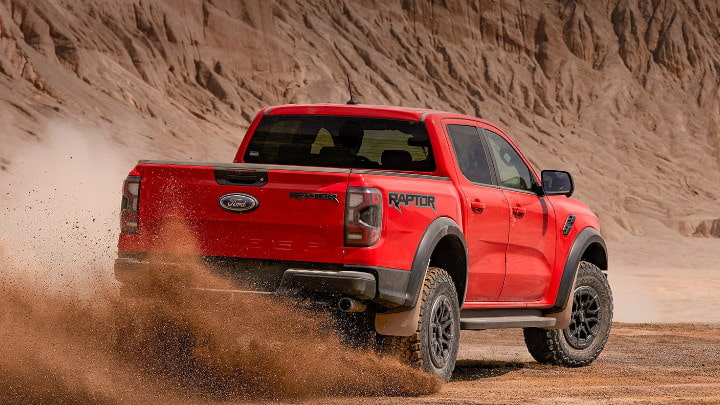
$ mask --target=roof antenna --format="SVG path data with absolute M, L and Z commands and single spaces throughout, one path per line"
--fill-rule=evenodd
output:
M 347 104 L 352 105 L 356 105 L 360 103 L 360 102 L 354 95 L 352 91 L 351 83 L 350 78 L 348 73 L 347 78 L 348 90 L 350 95 L 350 99 L 347 102 Z

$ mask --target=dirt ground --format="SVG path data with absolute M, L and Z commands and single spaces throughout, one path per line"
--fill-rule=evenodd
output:
M 473 404 L 496 403 L 508 404 L 543 403 L 553 404 L 562 403 L 720 403 L 720 325 L 662 324 L 658 325 L 615 323 L 607 346 L 597 361 L 588 367 L 571 369 L 537 364 L 525 350 L 521 330 L 462 331 L 459 359 L 452 381 L 435 395 L 417 398 L 366 398 L 330 399 L 313 403 L 393 404 L 398 403 L 429 404 Z

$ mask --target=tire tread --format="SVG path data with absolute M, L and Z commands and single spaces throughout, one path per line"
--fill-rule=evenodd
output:
M 413 334 L 409 336 L 378 336 L 381 351 L 395 357 L 409 365 L 420 368 L 425 368 L 422 350 L 422 328 L 425 323 L 423 317 L 426 312 L 426 307 L 431 304 L 428 300 L 429 295 L 436 285 L 445 283 L 450 286 L 455 300 L 457 303 L 457 295 L 452 278 L 444 269 L 435 267 L 428 267 L 426 275 L 422 287 L 420 301 L 417 305 L 422 305 L 418 322 L 418 326 Z M 448 380 L 454 368 L 454 360 L 445 379 Z
M 529 352 L 536 361 L 543 364 L 549 364 L 567 367 L 580 367 L 589 365 L 597 358 L 604 348 L 611 329 L 613 307 L 611 290 L 606 276 L 598 267 L 591 263 L 587 262 L 581 262 L 578 269 L 578 279 L 582 276 L 591 276 L 600 282 L 601 286 L 607 293 L 609 299 L 608 306 L 609 317 L 606 335 L 601 337 L 597 345 L 593 345 L 593 349 L 582 358 L 573 358 L 563 347 L 564 334 L 562 330 L 552 329 L 524 328 L 524 336 L 526 345 Z

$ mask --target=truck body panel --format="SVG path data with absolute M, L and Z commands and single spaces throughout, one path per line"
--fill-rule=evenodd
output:
M 348 170 L 329 170 L 315 171 L 304 168 L 300 171 L 275 169 L 260 165 L 238 165 L 206 166 L 157 164 L 148 162 L 139 164 L 136 170 L 142 173 L 142 202 L 140 206 L 140 229 L 146 234 L 157 234 L 164 219 L 174 216 L 181 218 L 195 236 L 201 253 L 207 256 L 337 263 L 342 262 L 344 245 L 344 222 L 345 196 L 349 174 Z M 224 196 L 238 193 L 254 196 L 258 202 L 258 207 L 250 212 L 233 212 L 223 208 L 218 202 Z M 265 178 L 263 186 L 251 186 L 227 182 L 219 184 L 218 172 L 248 175 L 253 174 Z M 135 247 L 127 235 L 122 235 L 120 250 L 141 251 L 146 249 L 139 237 L 135 239 Z

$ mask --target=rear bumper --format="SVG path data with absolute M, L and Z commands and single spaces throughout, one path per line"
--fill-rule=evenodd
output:
M 284 272 L 278 292 L 282 294 L 306 296 L 321 295 L 325 296 L 340 295 L 350 295 L 361 299 L 368 300 L 375 298 L 376 292 L 376 279 L 372 274 L 356 271 L 331 271 L 296 269 L 289 269 Z
M 375 302 L 387 308 L 398 308 L 405 302 L 410 275 L 410 271 L 404 270 L 364 266 L 346 266 L 334 264 L 287 262 L 278 261 L 272 262 L 231 258 L 206 258 L 211 267 L 220 275 L 235 281 L 238 286 L 238 290 L 223 290 L 222 292 L 237 294 L 256 293 L 261 292 L 322 299 L 345 296 Z M 115 278 L 125 286 L 142 285 L 150 282 L 152 267 L 169 268 L 180 265 L 172 260 L 148 262 L 142 255 L 116 258 L 114 268 Z

